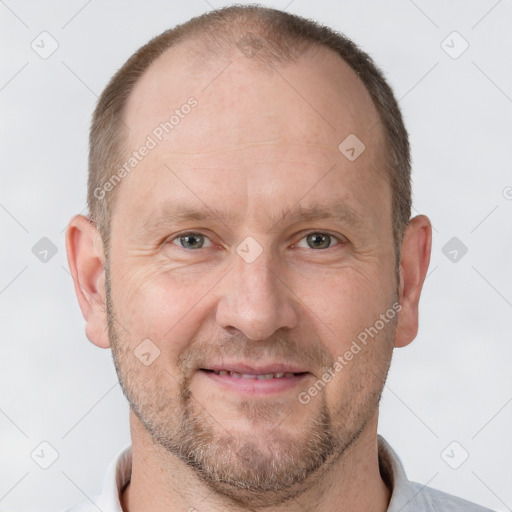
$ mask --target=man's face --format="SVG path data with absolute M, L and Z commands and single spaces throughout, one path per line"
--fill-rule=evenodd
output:
M 113 217 L 108 277 L 109 303 L 109 335 L 123 388 L 148 436 L 197 470 L 197 474 L 212 488 L 243 501 L 251 492 L 254 499 L 282 500 L 311 483 L 325 462 L 333 461 L 376 420 L 378 403 L 391 357 L 396 319 L 387 321 L 350 360 L 343 358 L 342 370 L 334 364 L 353 346 L 353 341 L 391 309 L 397 294 L 391 218 L 391 192 L 384 173 L 384 142 L 376 111 L 364 87 L 345 63 L 326 49 L 284 67 L 263 71 L 242 55 L 212 62 L 209 69 L 194 73 L 184 51 L 178 48 L 158 59 L 137 85 L 128 104 L 126 123 L 131 129 L 127 142 L 131 151 L 139 148 L 150 134 L 192 95 L 198 103 L 121 183 Z M 364 152 L 352 162 L 337 147 L 351 133 L 366 145 Z

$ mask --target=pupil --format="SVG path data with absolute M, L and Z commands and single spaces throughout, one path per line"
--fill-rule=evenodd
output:
M 201 238 L 201 235 L 188 235 L 181 238 L 182 242 L 182 246 L 187 247 L 200 247 L 204 244 Z
M 329 247 L 330 241 L 330 236 L 328 235 L 319 234 L 317 233 L 318 234 L 313 234 L 308 236 L 308 243 L 311 247 L 318 248 L 325 248 Z

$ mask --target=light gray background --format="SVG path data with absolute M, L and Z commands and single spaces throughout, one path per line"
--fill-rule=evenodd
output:
M 511 375 L 512 251 L 512 116 L 512 1 L 335 1 L 276 0 L 262 3 L 322 21 L 350 36 L 375 58 L 396 91 L 410 132 L 414 159 L 414 210 L 429 215 L 435 227 L 431 266 L 422 297 L 420 334 L 412 345 L 396 352 L 382 404 L 380 430 L 401 456 L 410 478 L 501 511 L 512 510 L 512 379 Z M 1 141 L 0 225 L 1 231 L 0 300 L 2 356 L 0 360 L 0 511 L 56 511 L 67 507 L 99 491 L 104 473 L 112 457 L 129 442 L 127 407 L 118 385 L 109 352 L 94 348 L 84 336 L 84 323 L 76 300 L 65 255 L 64 230 L 70 217 L 85 208 L 88 125 L 96 100 L 109 78 L 139 46 L 169 27 L 225 3 L 220 0 L 125 2 L 85 0 L 39 2 L 0 0 L 1 43 L 6 55 L 0 69 Z M 45 30 L 58 42 L 59 48 L 45 60 L 30 47 L 33 40 L 38 45 Z M 49 237 L 59 251 L 46 262 L 39 261 L 31 249 L 42 237 Z M 469 249 L 453 263 L 441 250 L 455 236 Z M 35 463 L 51 462 L 51 450 L 40 442 L 49 442 L 60 455 L 47 470 Z M 451 32 L 457 31 L 470 45 L 457 59 L 452 58 L 465 43 Z M 450 467 L 461 462 L 465 450 L 470 456 L 457 470 Z M 453 440 L 460 444 L 451 446 L 444 458 L 440 455 Z

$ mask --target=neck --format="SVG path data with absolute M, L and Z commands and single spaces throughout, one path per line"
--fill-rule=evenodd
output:
M 382 479 L 379 471 L 377 437 L 377 413 L 351 447 L 347 449 L 343 456 L 332 462 L 320 477 L 303 492 L 298 492 L 296 497 L 276 506 L 256 508 L 242 506 L 221 495 L 212 492 L 193 470 L 172 454 L 153 442 L 135 415 L 130 413 L 130 422 L 132 441 L 132 470 L 130 483 L 121 497 L 121 502 L 124 512 L 153 512 L 186 511 L 195 512 L 204 511 L 245 512 L 250 510 L 260 512 L 296 512 L 297 508 L 307 510 L 321 510 L 325 512 L 346 512 L 356 510 L 360 512 L 383 512 L 387 510 L 390 497 L 390 491 Z

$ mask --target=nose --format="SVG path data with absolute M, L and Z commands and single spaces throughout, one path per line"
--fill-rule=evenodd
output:
M 252 340 L 264 340 L 270 337 L 277 330 L 286 328 L 290 329 L 296 326 L 298 320 L 297 309 L 297 301 L 294 297 L 290 284 L 286 283 L 273 258 L 266 250 L 255 261 L 248 263 L 241 257 L 234 255 L 234 267 L 223 283 L 216 313 L 216 321 L 223 329 L 236 329 Z

